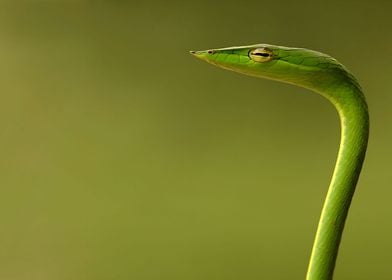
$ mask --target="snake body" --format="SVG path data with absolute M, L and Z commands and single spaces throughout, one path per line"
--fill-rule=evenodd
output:
M 275 80 L 292 84 L 309 89 L 322 95 L 332 103 L 339 114 L 341 125 L 341 138 L 338 156 L 328 191 L 321 214 L 306 276 L 306 280 L 328 280 L 332 279 L 337 256 L 345 222 L 361 170 L 367 146 L 369 131 L 369 121 L 368 108 L 365 97 L 357 80 L 344 66 L 331 56 L 315 51 L 302 48 L 293 48 L 264 44 L 206 50 L 204 51 L 190 51 L 194 56 L 216 66 L 247 75 Z

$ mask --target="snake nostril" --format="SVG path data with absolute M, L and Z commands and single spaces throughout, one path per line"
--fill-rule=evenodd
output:
M 214 52 L 214 50 L 208 50 L 207 53 L 209 54 L 213 54 Z

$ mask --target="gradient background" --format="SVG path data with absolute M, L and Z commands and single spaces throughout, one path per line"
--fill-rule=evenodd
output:
M 188 50 L 261 43 L 306 47 L 331 54 L 353 71 L 365 89 L 371 112 L 371 135 L 366 163 L 350 213 L 336 269 L 335 279 L 392 279 L 391 158 L 392 76 L 392 1 L 238 1 L 134 1 L 0 1 L 0 279 L 14 280 L 117 279 L 224 280 L 253 279 L 304 279 L 308 260 L 322 204 L 334 165 L 339 141 L 339 122 L 333 107 L 321 97 L 306 90 L 271 81 L 256 79 L 217 69 L 190 56 Z

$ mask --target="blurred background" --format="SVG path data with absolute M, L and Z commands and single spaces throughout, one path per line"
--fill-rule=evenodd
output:
M 9 280 L 122 279 L 148 280 L 153 279 L 187 280 L 214 279 L 304 279 L 319 215 L 335 162 L 339 141 L 339 121 L 333 107 L 320 96 L 290 85 L 243 76 L 215 68 L 190 56 L 187 51 L 259 43 L 311 48 L 330 54 L 345 64 L 357 76 L 367 96 L 371 113 L 371 135 L 367 157 L 346 227 L 334 279 L 392 279 L 391 167 L 392 73 L 391 0 L 355 1 L 260 1 L 82 1 L 70 1 L 0 1 L 0 278 Z

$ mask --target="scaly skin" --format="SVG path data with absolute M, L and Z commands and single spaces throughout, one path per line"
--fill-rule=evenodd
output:
M 263 44 L 249 46 L 235 47 L 202 51 L 190 51 L 194 56 L 219 67 L 251 76 L 270 79 L 292 84 L 309 89 L 320 94 L 329 100 L 335 107 L 340 117 L 341 125 L 341 139 L 338 157 L 320 218 L 306 278 L 308 280 L 328 280 L 332 279 L 340 242 L 345 222 L 362 166 L 366 152 L 369 130 L 369 119 L 367 105 L 365 98 L 358 83 L 352 74 L 341 64 L 332 57 L 318 52 L 300 48 L 292 48 Z

